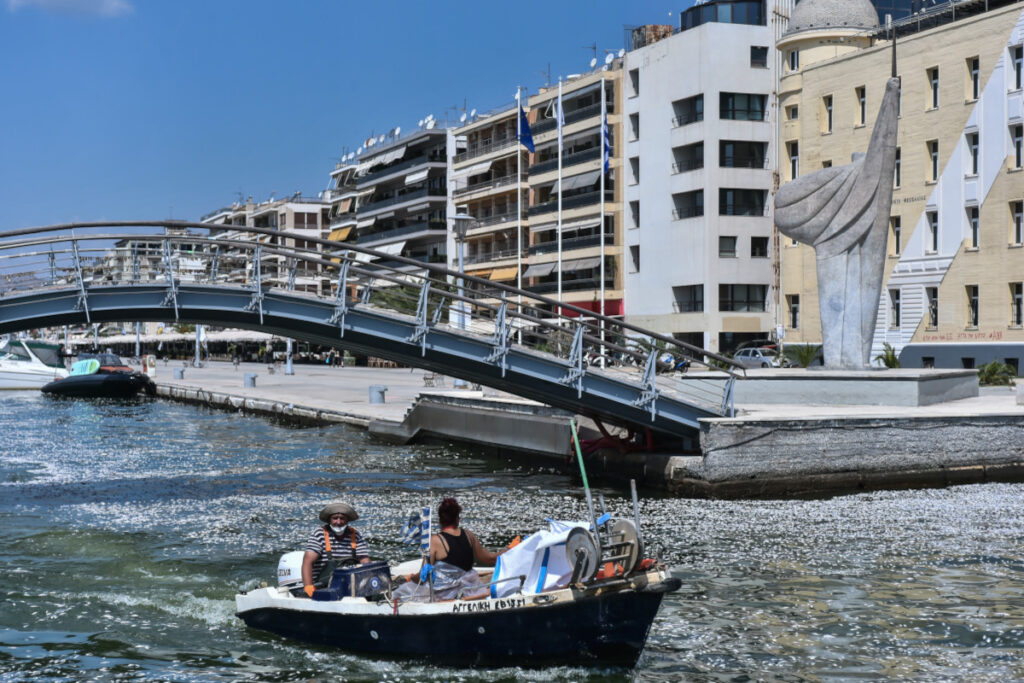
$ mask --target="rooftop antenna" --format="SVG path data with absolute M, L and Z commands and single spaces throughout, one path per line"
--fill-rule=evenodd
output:
M 545 83 L 545 87 L 550 87 L 551 83 L 551 67 L 550 62 L 548 62 L 546 71 L 543 71 L 540 73 L 546 77 Z
M 583 46 L 583 49 L 587 49 L 591 50 L 593 54 L 593 57 L 596 61 L 597 57 L 597 47 L 596 42 L 592 43 L 592 44 Z

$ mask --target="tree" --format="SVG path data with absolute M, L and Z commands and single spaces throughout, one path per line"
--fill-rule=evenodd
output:
M 786 345 L 786 354 L 792 362 L 802 368 L 807 368 L 820 358 L 821 352 L 821 345 L 802 344 L 804 345 Z
M 892 345 L 886 342 L 883 347 L 883 352 L 874 358 L 875 361 L 879 361 L 887 368 L 891 369 L 896 368 L 901 368 L 897 352 Z
M 983 386 L 1014 386 L 1016 374 L 1012 367 L 998 361 L 994 360 L 991 362 L 983 365 L 978 368 L 978 372 L 979 384 Z

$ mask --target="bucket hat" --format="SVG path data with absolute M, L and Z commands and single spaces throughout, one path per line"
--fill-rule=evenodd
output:
M 359 515 L 351 505 L 343 502 L 332 502 L 323 507 L 319 514 L 319 519 L 325 523 L 329 523 L 331 516 L 335 514 L 343 514 L 347 517 L 349 521 L 354 521 L 358 519 Z

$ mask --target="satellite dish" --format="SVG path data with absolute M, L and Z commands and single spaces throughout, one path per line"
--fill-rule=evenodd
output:
M 624 57 L 624 56 L 626 52 L 624 48 L 621 48 L 617 54 L 618 57 L 620 58 Z
M 615 55 L 611 53 L 610 53 L 606 55 L 605 60 L 604 60 L 606 65 L 611 64 L 615 57 Z
M 459 119 L 460 123 L 464 123 L 466 121 L 467 115 L 464 111 L 462 114 Z
M 591 59 L 589 64 L 590 68 L 594 68 L 596 65 L 597 61 L 596 57 Z
M 360 156 L 363 152 L 363 147 L 359 147 L 357 150 L 356 154 Z
M 470 113 L 470 117 L 475 118 L 477 113 L 477 111 L 474 107 L 474 109 L 472 109 Z
M 378 139 L 378 143 L 383 143 L 385 139 L 385 137 L 384 135 L 380 135 Z
M 422 128 L 422 127 L 424 124 L 424 120 L 422 119 L 418 121 L 418 126 Z
M 609 70 L 609 66 L 607 64 L 602 66 L 602 71 L 606 71 L 605 72 Z
M 399 137 L 401 132 L 401 128 L 400 126 L 395 128 L 395 136 L 398 137 Z

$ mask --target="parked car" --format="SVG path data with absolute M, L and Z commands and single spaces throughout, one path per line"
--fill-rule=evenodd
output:
M 749 347 L 738 350 L 733 356 L 733 360 L 745 367 L 752 368 L 787 367 L 791 366 L 787 358 L 781 357 L 776 349 L 765 347 Z

